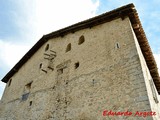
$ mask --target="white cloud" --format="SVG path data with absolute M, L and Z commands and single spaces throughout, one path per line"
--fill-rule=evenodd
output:
M 36 9 L 37 27 L 39 35 L 42 35 L 53 31 L 67 26 L 72 24 L 83 20 L 91 17 L 95 16 L 98 5 L 99 7 L 99 3 L 98 1 L 94 3 L 93 4 L 92 0 L 57 0 L 56 2 L 52 0 L 37 0 L 36 7 Z
M 12 68 L 22 57 L 27 51 L 28 49 L 29 51 L 29 46 L 27 45 L 16 44 L 9 42 L 4 42 L 0 40 L 0 59 L 1 63 L 0 64 L 0 68 L 2 65 L 2 63 L 5 63 L 6 66 L 10 68 Z

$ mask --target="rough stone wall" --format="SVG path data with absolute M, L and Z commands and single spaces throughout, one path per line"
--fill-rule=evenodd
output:
M 146 87 L 145 91 L 140 92 L 139 95 L 143 97 L 144 97 L 144 93 L 146 97 L 146 93 L 148 97 L 148 99 L 146 99 L 147 102 L 149 98 L 149 102 L 149 103 L 151 107 L 151 111 L 156 111 L 156 116 L 153 116 L 153 119 L 158 120 L 160 119 L 160 100 L 158 96 L 159 96 L 155 86 L 151 75 L 147 66 L 143 55 L 140 49 L 140 47 L 138 43 L 137 39 L 134 33 L 133 31 L 133 33 L 136 45 L 140 60 L 142 68 L 144 80 L 145 86 Z M 137 87 L 139 83 L 140 84 L 139 82 L 137 85 Z M 139 87 L 141 87 L 140 85 Z M 147 90 L 147 94 L 146 92 Z
M 104 120 L 108 119 L 115 120 L 127 120 L 152 119 L 152 117 L 147 117 L 145 118 L 133 115 L 129 116 L 103 116 L 103 110 L 111 110 L 115 112 L 119 111 L 123 112 L 128 110 L 134 114 L 136 111 L 155 110 L 151 108 L 151 102 L 154 102 L 148 96 L 149 86 L 146 87 L 146 80 L 144 74 L 141 57 L 138 52 L 135 38 L 128 18 L 124 19 L 118 19 L 96 26 L 78 31 L 64 36 L 51 39 L 38 50 L 23 66 L 12 78 L 11 85 L 7 85 L 1 102 L 0 120 L 49 120 Z M 84 37 L 84 38 L 79 44 L 79 39 Z

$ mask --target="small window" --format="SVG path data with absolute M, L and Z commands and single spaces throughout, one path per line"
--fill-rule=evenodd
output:
M 42 62 L 39 66 L 40 70 L 42 67 Z
M 67 46 L 66 51 L 67 52 L 71 50 L 71 44 L 70 42 Z
M 78 46 L 79 45 L 81 44 L 84 43 L 85 39 L 83 35 L 79 38 Z
M 76 70 L 79 66 L 79 62 L 75 63 L 75 68 Z
M 12 79 L 10 79 L 8 83 L 8 87 L 11 85 Z
M 29 106 L 32 106 L 32 101 L 30 101 L 29 104 Z
M 31 82 L 26 85 L 25 86 L 25 93 L 29 93 L 31 88 L 32 82 Z
M 47 44 L 45 48 L 45 50 L 46 52 L 49 48 L 49 44 Z
M 117 50 L 119 48 L 120 48 L 119 42 L 118 44 L 117 42 L 115 46 Z
M 58 74 L 59 75 L 63 74 L 63 69 L 64 68 L 60 69 L 57 70 Z

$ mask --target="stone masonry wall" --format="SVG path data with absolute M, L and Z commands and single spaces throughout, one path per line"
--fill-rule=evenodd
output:
M 151 101 L 147 90 L 149 89 L 146 85 L 143 69 L 141 65 L 141 58 L 137 50 L 136 40 L 133 34 L 129 19 L 125 18 L 124 20 L 118 19 L 96 26 L 65 35 L 66 36 L 51 39 L 38 50 L 22 67 L 12 78 L 11 84 L 7 83 L 5 91 L 1 101 L 0 116 L 0 120 L 68 120 L 122 120 L 133 120 L 147 119 L 152 120 L 152 117 L 133 116 L 136 111 L 150 111 L 156 109 L 151 109 Z M 103 116 L 103 110 L 111 110 L 115 112 L 120 111 L 122 112 L 129 111 L 134 114 L 130 116 Z
M 151 105 L 151 110 L 154 111 L 156 111 L 156 116 L 153 116 L 153 119 L 155 120 L 159 120 L 160 118 L 160 103 L 159 103 L 160 101 L 158 95 L 158 93 L 155 86 L 151 75 L 150 74 L 149 70 L 146 63 L 143 55 L 140 49 L 140 47 L 136 38 L 134 32 L 133 33 L 134 36 L 137 49 L 140 59 L 143 73 L 144 81 L 146 85 L 146 89 L 149 101 L 150 107 Z M 138 93 L 142 96 L 143 96 L 145 91 L 141 91 L 143 92 Z M 141 87 L 140 85 L 139 87 Z

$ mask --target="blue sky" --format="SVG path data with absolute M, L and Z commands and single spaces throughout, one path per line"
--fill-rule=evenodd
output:
M 139 14 L 143 27 L 148 39 L 156 60 L 159 68 L 160 68 L 160 27 L 159 28 L 160 22 L 160 1 L 158 0 L 147 1 L 145 0 L 66 0 L 8 0 L 0 0 L 0 79 L 2 79 L 5 75 L 19 60 L 43 35 L 64 27 L 92 17 L 111 10 L 130 3 L 134 3 Z M 1 98 L 5 85 L 4 83 L 0 82 L 0 98 Z

